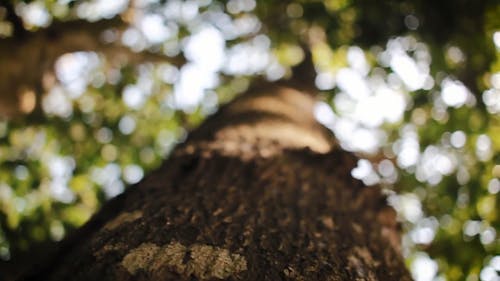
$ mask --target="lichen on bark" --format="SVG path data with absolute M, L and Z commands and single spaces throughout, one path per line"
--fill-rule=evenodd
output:
M 237 254 L 230 254 L 228 250 L 213 246 L 196 244 L 186 247 L 177 242 L 172 242 L 164 246 L 160 247 L 152 243 L 143 243 L 138 247 L 131 250 L 121 261 L 121 265 L 132 275 L 136 274 L 139 270 L 143 270 L 149 273 L 166 268 L 186 277 L 192 275 L 200 280 L 208 280 L 213 278 L 224 279 L 234 274 L 246 270 L 247 266 L 245 258 Z
M 111 230 L 112 230 L 124 223 L 134 222 L 142 217 L 142 211 L 138 210 L 137 210 L 133 212 L 126 212 L 122 213 L 119 215 L 114 219 L 104 225 L 104 229 Z

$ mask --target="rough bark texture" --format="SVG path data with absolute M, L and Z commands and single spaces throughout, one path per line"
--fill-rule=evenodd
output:
M 158 170 L 111 202 L 67 244 L 50 266 L 32 276 L 33 280 L 327 280 L 411 280 L 399 251 L 399 230 L 394 211 L 386 205 L 385 198 L 378 187 L 367 187 L 351 177 L 350 172 L 357 162 L 355 157 L 336 146 L 332 136 L 314 120 L 312 112 L 314 101 L 313 97 L 291 88 L 285 84 L 266 84 L 251 91 L 222 109 L 189 137 Z

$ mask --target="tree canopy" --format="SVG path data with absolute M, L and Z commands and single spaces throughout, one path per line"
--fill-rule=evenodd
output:
M 405 231 L 403 252 L 416 280 L 497 280 L 500 270 L 499 205 L 500 179 L 500 6 L 496 0 L 469 1 L 461 0 L 428 1 L 310 0 L 283 1 L 271 0 L 170 0 L 92 1 L 64 0 L 2 1 L 0 5 L 0 150 L 0 258 L 7 262 L 48 241 L 59 241 L 70 231 L 86 222 L 105 200 L 116 196 L 162 162 L 173 147 L 206 117 L 260 79 L 277 80 L 289 76 L 291 66 L 300 63 L 304 56 L 304 45 L 311 51 L 316 71 L 316 86 L 322 95 L 315 112 L 318 120 L 333 131 L 344 149 L 355 152 L 363 158 L 351 174 L 368 185 L 381 184 L 389 195 L 389 202 L 397 211 Z

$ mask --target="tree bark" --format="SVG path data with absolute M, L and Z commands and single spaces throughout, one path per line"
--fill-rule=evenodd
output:
M 34 273 L 28 280 L 326 280 L 411 280 L 400 254 L 399 226 L 393 209 L 388 207 L 379 187 L 365 187 L 362 182 L 352 178 L 350 173 L 357 160 L 352 154 L 341 150 L 330 133 L 315 121 L 313 114 L 314 97 L 292 83 L 263 83 L 221 109 L 190 136 L 159 169 L 112 201 L 75 236 L 66 243 L 56 258 L 46 267 Z

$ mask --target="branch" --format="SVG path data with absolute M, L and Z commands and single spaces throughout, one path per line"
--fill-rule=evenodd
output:
M 27 89 L 35 91 L 37 96 L 41 96 L 41 80 L 45 73 L 52 70 L 55 60 L 63 54 L 78 51 L 93 51 L 101 53 L 112 60 L 125 58 L 128 63 L 135 64 L 150 61 L 154 62 L 165 61 L 178 66 L 184 64 L 185 60 L 181 57 L 169 57 L 148 51 L 136 52 L 118 43 L 105 43 L 99 37 L 105 30 L 114 29 L 122 31 L 129 25 L 118 16 L 112 19 L 90 22 L 83 20 L 78 20 L 67 22 L 54 22 L 50 27 L 33 32 L 21 37 L 11 37 L 0 41 L 0 116 L 15 116 L 19 114 L 19 95 Z
M 13 1 L 4 0 L 0 0 L 0 5 L 4 7 L 6 11 L 6 18 L 13 26 L 13 35 L 17 37 L 23 37 L 26 33 L 27 32 L 25 28 L 24 27 L 22 19 L 16 14 L 14 6 L 12 2 Z

